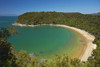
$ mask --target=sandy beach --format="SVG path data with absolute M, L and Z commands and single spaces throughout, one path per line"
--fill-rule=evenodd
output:
M 83 36 L 83 38 L 84 36 L 87 42 L 85 45 L 87 47 L 83 49 L 82 53 L 79 58 L 81 61 L 87 61 L 88 57 L 91 56 L 93 49 L 96 49 L 96 44 L 93 44 L 93 42 L 95 38 L 94 36 L 83 30 L 73 27 L 67 26 L 68 25 L 55 24 L 57 25 L 49 24 L 41 24 L 44 25 L 48 25 L 53 26 L 51 25 L 56 26 L 57 26 L 71 29 L 77 32 Z M 11 25 L 20 26 L 30 26 L 28 27 L 41 26 L 39 25 L 29 25 L 23 24 L 15 23 Z
M 93 44 L 93 42 L 95 38 L 94 36 L 83 30 L 73 27 L 67 26 L 68 25 L 63 25 L 57 24 L 59 25 L 55 25 L 58 26 L 68 28 L 80 33 L 82 35 L 86 38 L 87 43 L 86 44 L 87 47 L 85 48 L 84 49 L 82 53 L 84 55 L 80 56 L 79 60 L 80 59 L 82 61 L 87 61 L 88 57 L 91 56 L 93 49 L 96 49 L 96 44 Z
M 22 24 L 14 22 L 16 23 L 12 24 L 12 25 L 17 26 L 26 27 L 24 26 L 29 27 L 33 27 L 43 25 L 45 25 L 56 26 L 52 24 L 44 24 L 32 25 Z

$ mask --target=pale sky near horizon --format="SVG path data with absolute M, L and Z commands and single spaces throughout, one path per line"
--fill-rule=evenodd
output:
M 10 16 L 13 15 L 11 16 L 17 15 L 24 14 L 22 13 L 29 12 L 35 12 L 39 11 L 37 12 L 44 11 L 50 11 L 65 12 L 78 12 L 86 14 L 95 13 L 100 12 L 100 0 L 0 0 L 0 15 L 4 16 L 8 15 L 6 16 Z

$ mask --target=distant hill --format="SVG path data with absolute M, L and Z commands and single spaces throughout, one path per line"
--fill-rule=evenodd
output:
M 96 13 L 90 14 L 93 15 L 100 15 L 100 12 Z
M 38 25 L 43 24 L 60 24 L 72 26 L 76 27 L 81 29 L 88 30 L 88 32 L 92 33 L 94 35 L 99 39 L 100 39 L 99 36 L 100 38 L 100 34 L 98 34 L 97 35 L 96 30 L 97 32 L 100 31 L 100 18 L 99 14 L 100 12 L 96 14 L 88 14 L 74 13 L 70 13 L 56 12 L 28 12 L 23 14 L 19 16 L 18 17 L 18 18 L 16 22 L 17 23 L 29 25 L 36 25 L 40 24 Z
M 16 21 L 17 23 L 26 24 L 35 24 L 33 25 L 42 24 L 60 24 L 64 23 L 68 21 L 69 22 L 68 20 L 71 20 L 73 17 L 74 20 L 81 17 L 82 16 L 84 15 L 80 13 L 70 13 L 56 12 L 27 12 L 29 13 L 25 13 L 19 16 L 18 15 L 18 20 Z

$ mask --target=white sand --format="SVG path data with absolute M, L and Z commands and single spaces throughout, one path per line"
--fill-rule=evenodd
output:
M 96 44 L 93 44 L 93 42 L 95 38 L 94 36 L 83 30 L 73 27 L 67 26 L 68 25 L 55 24 L 57 25 L 49 24 L 41 24 L 44 25 L 48 25 L 53 26 L 51 25 L 56 26 L 68 28 L 80 33 L 81 34 L 86 38 L 87 42 L 86 46 L 87 44 L 87 49 L 86 47 L 83 55 L 84 56 L 80 56 L 81 61 L 87 61 L 88 57 L 91 56 L 93 49 L 96 49 Z M 29 25 L 17 23 L 15 23 L 11 25 L 20 26 L 30 26 L 28 27 L 41 26 L 39 25 Z
M 17 23 L 15 23 L 11 25 L 17 26 L 21 26 L 22 27 L 27 26 L 31 27 L 38 26 L 40 25 L 29 25 Z
M 53 26 L 53 24 L 44 24 L 32 25 L 21 24 L 19 23 L 15 23 L 11 25 L 17 26 L 26 27 L 24 26 L 29 27 L 33 27 L 43 25 L 48 25 Z
M 87 45 L 86 43 L 87 47 L 83 55 L 83 56 L 80 57 L 81 61 L 87 61 L 88 57 L 91 56 L 93 49 L 96 49 L 96 44 L 91 43 L 94 41 L 95 37 L 87 32 L 83 30 L 77 28 L 64 25 L 57 24 L 56 26 L 58 26 L 68 28 L 76 31 L 83 35 L 87 40 Z

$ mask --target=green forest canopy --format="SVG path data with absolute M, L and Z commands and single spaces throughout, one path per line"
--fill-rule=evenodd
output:
M 99 67 L 100 65 L 100 15 L 85 14 L 77 13 L 70 13 L 56 12 L 27 12 L 29 13 L 25 13 L 19 16 L 17 21 L 16 21 L 17 23 L 26 24 L 35 24 L 33 25 L 40 24 L 62 24 L 71 26 L 79 28 L 84 30 L 90 33 L 96 37 L 96 40 L 95 38 L 94 43 L 98 44 L 97 45 L 97 49 L 93 51 L 93 55 L 94 57 L 89 58 L 91 64 L 95 64 L 94 65 L 93 67 Z M 91 59 L 93 60 L 90 60 Z
M 70 13 L 54 12 L 27 12 L 29 13 L 25 13 L 19 16 L 16 22 L 18 23 L 25 24 L 35 24 L 33 25 L 40 24 L 62 24 L 71 26 L 79 28 L 87 31 L 96 37 L 95 41 L 93 42 L 97 44 L 97 48 L 93 51 L 93 55 L 87 59 L 89 60 L 85 62 L 80 62 L 80 60 L 76 59 L 70 59 L 70 58 L 66 56 L 62 58 L 58 56 L 56 57 L 58 58 L 54 59 L 54 61 L 49 62 L 46 60 L 44 61 L 43 59 L 42 61 L 37 59 L 36 57 L 30 57 L 28 53 L 24 51 L 17 52 L 12 48 L 10 47 L 12 47 L 10 43 L 7 43 L 5 37 L 6 39 L 9 35 L 10 37 L 11 31 L 13 35 L 14 33 L 16 28 L 6 27 L 9 29 L 5 30 L 7 29 L 0 29 L 0 34 L 3 36 L 0 36 L 0 50 L 3 50 L 1 51 L 0 52 L 0 67 L 100 67 L 100 15 L 93 15 L 77 13 Z M 5 33 L 7 34 L 5 34 L 4 31 L 9 31 Z

